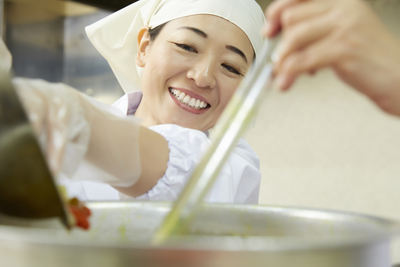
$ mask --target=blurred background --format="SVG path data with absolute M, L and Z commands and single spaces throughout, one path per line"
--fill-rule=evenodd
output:
M 385 114 L 363 96 L 352 90 L 338 80 L 330 70 L 323 70 L 314 76 L 305 76 L 300 78 L 289 92 L 283 93 L 276 91 L 271 92 L 263 103 L 256 120 L 255 126 L 248 130 L 245 137 L 260 157 L 262 177 L 260 204 L 336 209 L 344 211 L 365 213 L 400 220 L 400 119 Z M 106 103 L 111 103 L 120 97 L 123 93 L 107 63 L 90 44 L 84 31 L 85 26 L 132 2 L 128 1 L 89 0 L 80 2 L 49 0 L 0 0 L 2 16 L 1 34 L 13 55 L 13 65 L 16 76 L 45 79 L 54 82 L 63 82 Z M 393 33 L 400 39 L 400 0 L 370 0 L 369 2 Z M 270 1 L 258 1 L 264 10 Z

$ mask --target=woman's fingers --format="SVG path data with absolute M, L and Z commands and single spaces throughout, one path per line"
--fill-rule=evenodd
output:
M 267 21 L 268 21 L 263 30 L 264 35 L 267 37 L 272 37 L 276 35 L 279 31 L 281 27 L 281 15 L 284 10 L 293 5 L 304 0 L 281 0 L 279 1 L 275 1 L 271 3 L 268 7 L 265 12 L 265 14 Z
M 330 44 L 333 42 L 332 38 L 326 38 L 307 47 L 306 49 L 298 51 L 289 55 L 282 64 L 281 68 L 276 79 L 276 85 L 282 90 L 288 90 L 293 83 L 300 74 L 309 72 L 313 73 L 317 70 L 329 66 L 334 66 L 339 58 L 340 58 L 344 52 L 341 46 L 336 46 L 332 47 Z
M 291 27 L 284 32 L 282 40 L 276 51 L 277 55 L 275 57 L 277 60 L 276 64 L 276 68 L 278 72 L 280 71 L 283 63 L 289 55 L 313 45 L 315 43 L 328 36 L 332 31 L 333 26 L 333 22 L 327 16 L 323 16 L 306 20 Z
M 323 16 L 327 14 L 330 10 L 332 3 L 324 1 L 301 1 L 303 2 L 298 2 L 287 8 L 281 13 L 281 23 L 283 29 L 287 29 L 294 25 L 306 20 L 319 16 Z
M 278 0 L 269 7 L 266 13 L 270 25 L 267 36 L 273 36 L 279 30 L 283 30 L 283 37 L 274 60 L 275 85 L 282 90 L 288 90 L 301 73 L 313 73 L 321 68 L 328 67 L 332 69 L 340 79 L 372 99 L 380 108 L 389 113 L 400 116 L 400 95 L 399 90 L 400 78 L 399 71 L 400 67 L 399 44 L 387 30 L 368 4 L 361 0 Z

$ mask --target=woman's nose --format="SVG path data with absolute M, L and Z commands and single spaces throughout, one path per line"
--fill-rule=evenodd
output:
M 207 88 L 207 87 L 212 88 L 216 87 L 215 68 L 215 64 L 211 58 L 202 58 L 195 62 L 188 71 L 187 74 L 187 78 L 189 79 L 193 79 L 198 87 Z

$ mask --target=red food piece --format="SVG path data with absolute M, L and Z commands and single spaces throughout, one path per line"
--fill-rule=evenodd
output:
M 69 202 L 68 208 L 75 218 L 76 226 L 86 230 L 89 229 L 90 226 L 88 218 L 90 217 L 91 213 L 91 211 L 81 203 L 79 201 L 77 198 L 72 198 Z

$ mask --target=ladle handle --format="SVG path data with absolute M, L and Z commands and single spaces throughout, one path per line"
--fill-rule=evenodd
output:
M 247 128 L 254 115 L 263 96 L 271 86 L 272 76 L 272 62 L 271 58 L 279 38 L 273 38 L 275 39 L 265 40 L 256 62 L 242 81 L 220 118 L 216 128 L 215 138 L 184 188 L 178 199 L 160 227 L 156 232 L 153 239 L 153 244 L 159 244 L 164 242 L 169 236 L 186 231 L 204 198 L 214 183 L 221 169 L 237 142 L 239 138 Z

